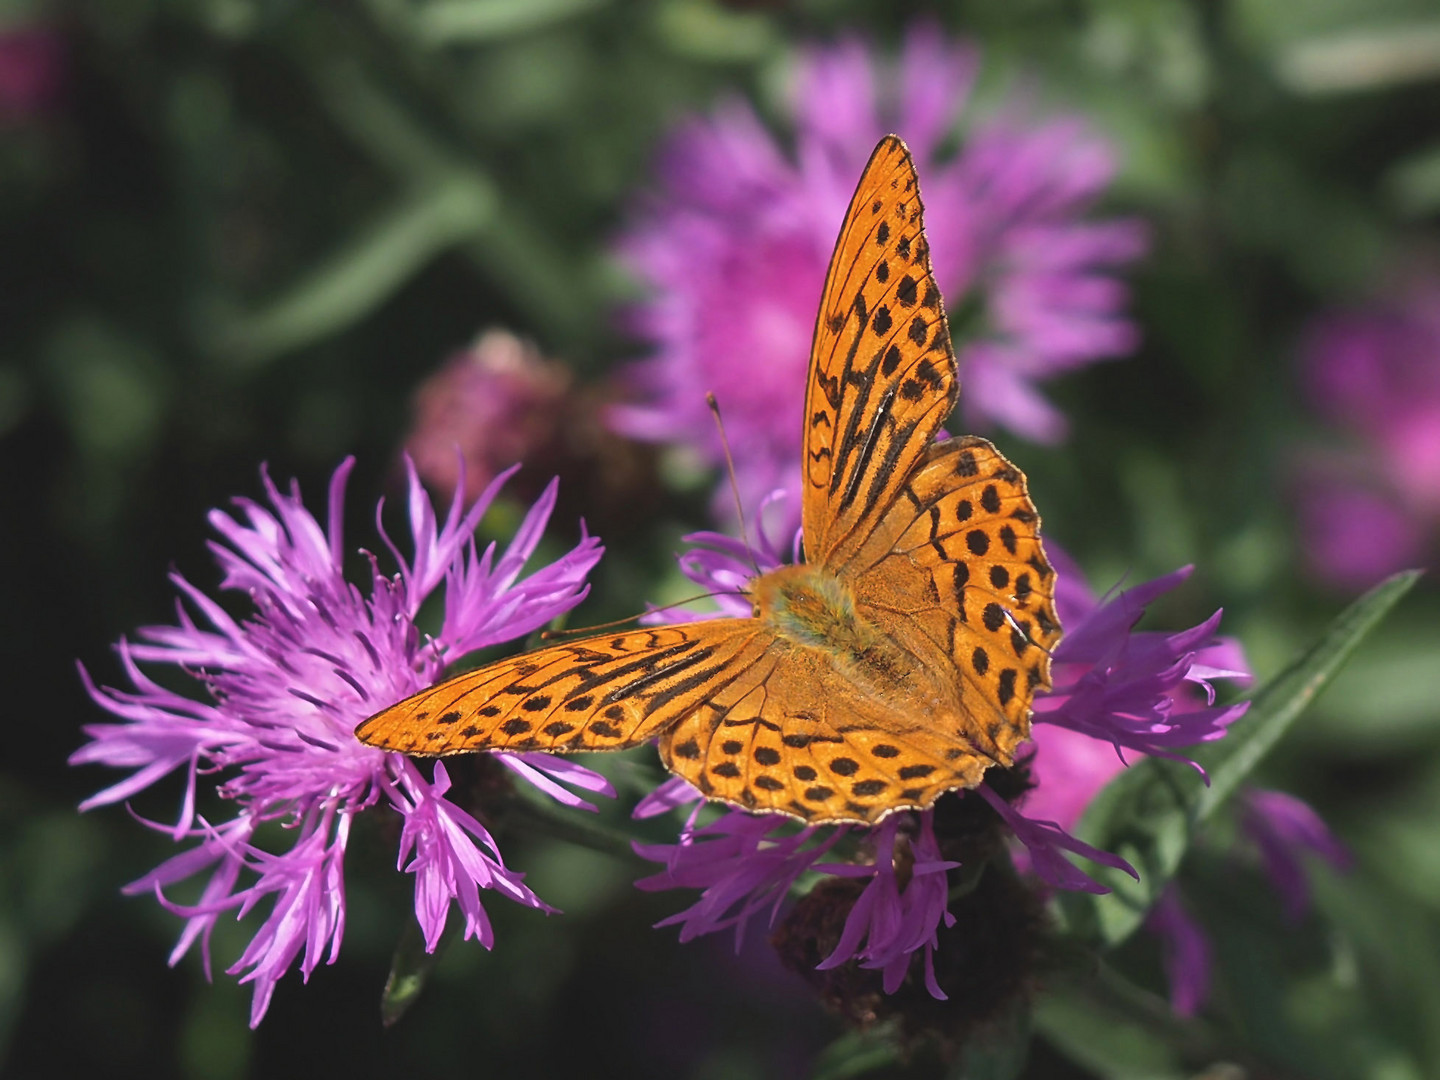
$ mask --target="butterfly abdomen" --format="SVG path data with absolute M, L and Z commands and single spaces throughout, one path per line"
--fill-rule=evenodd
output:
M 913 675 L 911 658 L 881 630 L 858 613 L 852 590 L 835 575 L 810 565 L 786 566 L 756 579 L 752 593 L 762 622 L 789 644 L 819 651 L 839 671 L 856 682 L 886 694 L 904 684 Z

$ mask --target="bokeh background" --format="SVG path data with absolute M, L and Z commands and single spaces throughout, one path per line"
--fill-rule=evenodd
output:
M 349 927 L 338 963 L 283 980 L 260 1030 L 247 1029 L 248 992 L 223 973 L 208 983 L 196 956 L 165 966 L 179 923 L 152 901 L 118 892 L 171 852 L 116 807 L 80 816 L 74 806 L 112 777 L 65 765 L 96 713 L 75 673 L 80 659 L 104 682 L 119 678 L 109 643 L 138 626 L 173 618 L 172 567 L 210 588 L 206 510 L 258 492 L 260 464 L 319 500 L 339 459 L 356 454 L 348 534 L 369 537 L 375 498 L 394 495 L 418 386 L 487 328 L 518 333 L 602 402 L 619 364 L 645 354 L 616 315 L 641 289 L 613 256 L 614 241 L 654 179 L 657 148 L 684 118 L 740 94 L 784 135 L 783 102 L 797 44 L 856 32 L 890 50 L 917 12 L 982 50 L 977 109 L 1020 89 L 1041 108 L 1081 113 L 1114 147 L 1119 167 L 1099 209 L 1148 221 L 1151 252 L 1126 270 L 1139 348 L 1046 385 L 1072 427 L 1059 446 L 1000 437 L 1029 475 L 1037 504 L 1099 586 L 1197 564 L 1195 579 L 1157 613 L 1158 625 L 1189 626 L 1220 605 L 1262 679 L 1312 638 L 1354 593 L 1390 569 L 1428 563 L 1440 504 L 1440 255 L 1440 13 L 1426 0 L 979 0 L 946 4 L 684 0 L 106 0 L 54 4 L 9 0 L 0 9 L 0 622 L 6 755 L 0 782 L 0 1066 L 6 1075 L 229 1078 L 313 1075 L 803 1077 L 843 1029 L 758 943 L 737 958 L 724 940 L 682 946 L 651 926 L 678 902 L 631 888 L 640 868 L 549 837 L 507 837 L 507 857 L 564 917 L 492 903 L 498 946 L 449 948 L 422 999 L 392 1031 L 381 1030 L 377 1004 L 408 903 L 388 842 L 361 834 L 351 855 Z M 1249 1048 L 1252 1074 L 1409 1080 L 1440 1072 L 1440 595 L 1422 582 L 1273 756 L 1264 780 L 1310 799 L 1356 856 L 1349 876 L 1318 875 L 1316 912 L 1292 927 L 1260 886 L 1200 854 L 1190 895 L 1217 940 L 1218 985 L 1210 1021 Z M 565 495 L 554 528 L 563 543 L 582 513 L 610 547 L 580 623 L 620 616 L 675 587 L 672 553 L 680 533 L 709 523 L 710 483 L 687 459 L 606 437 L 590 409 L 582 448 L 559 462 Z M 1036 1038 L 1025 1076 L 1183 1076 L 1164 1049 L 1191 1036 L 1160 1017 L 1132 1032 L 1129 1064 L 1089 1060 L 1054 1034 Z M 1326 381 L 1318 355 L 1339 333 L 1364 377 Z M 247 938 L 227 923 L 216 936 L 217 968 L 232 962 Z M 136 811 L 171 814 L 179 785 L 146 794 Z

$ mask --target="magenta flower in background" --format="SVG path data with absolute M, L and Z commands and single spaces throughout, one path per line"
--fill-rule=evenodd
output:
M 1213 959 L 1209 939 L 1202 927 L 1185 906 L 1178 886 L 1172 883 L 1163 893 L 1147 917 L 1145 927 L 1160 938 L 1165 969 L 1171 992 L 1171 1007 L 1178 1016 L 1191 1017 L 1197 1014 L 1207 1001 L 1211 990 Z
M 1280 896 L 1287 915 L 1293 921 L 1299 921 L 1308 910 L 1311 898 L 1309 881 L 1301 858 L 1307 853 L 1319 858 L 1338 871 L 1348 870 L 1352 863 L 1351 855 L 1309 805 L 1295 796 L 1278 791 L 1253 788 L 1242 794 L 1240 823 L 1258 851 L 1262 868 Z
M 1174 634 L 1134 631 L 1148 603 L 1185 581 L 1187 569 L 1099 601 L 1089 592 L 1071 560 L 1051 548 L 1058 575 L 1057 609 L 1067 634 L 1055 651 L 1053 692 L 1037 700 L 1028 765 L 1033 786 L 1013 806 L 985 784 L 962 797 L 980 797 L 1000 816 L 1020 847 L 1020 863 L 1052 888 L 1107 892 L 1068 858 L 1069 853 L 1134 874 L 1125 860 L 1081 842 L 1069 832 L 1092 797 L 1125 763 L 1122 750 L 1183 758 L 1177 748 L 1221 737 L 1246 706 L 1216 707 L 1211 679 L 1249 679 L 1237 646 L 1214 636 L 1220 613 L 1191 629 Z M 927 989 L 942 997 L 933 975 L 933 953 L 940 924 L 949 922 L 945 862 L 935 844 L 933 812 L 896 814 L 870 829 L 847 826 L 831 831 L 802 828 L 783 816 L 727 811 L 708 825 L 697 827 L 700 794 L 683 781 L 671 780 L 636 811 L 647 817 L 690 802 L 696 802 L 676 844 L 635 845 L 641 856 L 665 865 L 665 870 L 641 883 L 646 890 L 685 887 L 702 889 L 701 900 L 665 922 L 682 924 L 682 939 L 733 927 L 741 935 L 747 920 L 767 909 L 773 923 L 792 884 L 807 870 L 870 879 L 846 922 L 840 945 L 820 967 L 832 967 L 853 959 L 883 971 L 887 993 L 899 985 L 914 953 L 924 948 Z M 686 538 L 693 546 L 679 558 L 684 575 L 713 593 L 724 614 L 748 615 L 751 607 L 740 591 L 753 576 L 783 564 L 776 545 L 765 537 L 752 553 L 731 537 L 701 532 Z M 869 859 L 850 865 L 821 864 L 820 859 L 840 833 L 868 834 Z M 914 865 L 903 888 L 895 874 L 898 836 Z
M 1310 806 L 1292 795 L 1250 787 L 1239 796 L 1241 828 L 1258 850 L 1262 868 L 1279 895 L 1290 920 L 1302 919 L 1310 904 L 1310 884 L 1301 860 L 1304 853 L 1314 854 L 1337 870 L 1349 869 L 1352 860 L 1348 852 Z M 1213 964 L 1209 937 L 1201 924 L 1184 904 L 1182 888 L 1173 881 L 1147 917 L 1145 926 L 1161 939 L 1172 1007 L 1179 1016 L 1194 1016 L 1207 1003 L 1211 990 Z
M 414 397 L 412 429 L 405 446 L 420 476 L 436 490 L 453 491 L 463 476 L 467 503 L 479 496 L 498 474 L 513 465 L 530 460 L 553 439 L 563 416 L 562 403 L 572 383 L 567 368 L 545 359 L 533 345 L 504 330 L 490 330 L 457 354 L 420 386 Z
M 1348 445 L 1313 453 L 1302 462 L 1297 485 L 1301 538 L 1311 570 L 1322 579 L 1356 592 L 1396 571 L 1428 561 L 1440 523 L 1440 273 L 1413 273 L 1386 292 L 1384 299 L 1368 306 L 1321 317 L 1309 328 L 1301 352 L 1301 376 L 1318 412 L 1348 437 Z
M 91 741 L 71 756 L 71 764 L 98 763 L 131 770 L 128 776 L 83 802 L 82 811 L 127 799 L 178 769 L 186 774 L 182 804 L 174 824 L 145 823 L 189 846 L 125 890 L 151 893 L 187 921 L 170 961 L 173 965 L 199 940 L 209 972 L 209 939 L 217 918 L 269 904 L 268 915 L 231 973 L 255 984 L 251 1026 L 262 1019 L 277 980 L 299 960 L 302 976 L 336 957 L 345 927 L 343 860 L 354 816 L 381 803 L 402 817 L 399 866 L 415 876 L 415 908 L 428 950 L 436 947 L 454 902 L 464 918 L 464 934 L 490 946 L 493 932 L 478 895 L 486 888 L 524 905 L 550 910 L 504 862 L 493 838 L 478 819 L 445 798 L 451 779 L 442 763 L 428 780 L 409 759 L 358 743 L 352 731 L 364 718 L 434 682 L 446 665 L 477 649 L 522 637 L 579 602 L 602 547 L 589 535 L 557 561 L 521 576 L 555 505 L 553 484 L 530 509 L 508 549 L 478 551 L 472 533 L 508 475 L 501 473 L 466 511 L 458 491 L 442 524 L 407 460 L 410 558 L 380 532 L 400 571 L 387 577 L 371 555 L 368 593 L 344 578 L 343 496 L 352 460 L 334 473 L 326 526 L 304 508 L 297 487 L 283 493 L 264 477 L 268 507 L 241 498 L 237 516 L 213 510 L 209 520 L 220 538 L 210 548 L 224 574 L 221 587 L 247 593 L 255 610 L 237 622 L 213 599 L 178 574 L 172 576 L 182 598 L 174 625 L 142 628 L 139 644 L 122 639 L 117 647 L 130 689 L 100 688 L 80 669 L 92 698 L 119 721 L 86 726 Z M 603 776 L 541 753 L 497 757 L 516 774 L 568 806 L 591 806 L 562 784 L 613 795 Z M 217 823 L 197 811 L 199 779 L 214 774 L 235 815 Z M 176 693 L 150 678 L 143 665 L 173 665 L 203 682 L 204 696 Z M 421 604 L 443 588 L 444 620 L 433 638 L 415 624 Z M 169 885 L 208 872 L 199 901 L 182 905 L 164 895 Z M 272 821 L 284 825 L 288 844 L 279 850 L 271 832 L 256 833 Z
M 50 109 L 59 97 L 64 80 L 65 58 L 65 42 L 58 30 L 41 23 L 0 28 L 0 123 L 14 123 L 30 119 Z
M 710 466 L 724 462 L 704 396 L 714 390 L 724 411 L 744 503 L 751 508 L 774 489 L 797 490 L 804 375 L 826 268 L 849 197 L 878 138 L 893 131 L 906 140 L 919 165 L 935 276 L 949 303 L 961 366 L 966 429 L 1003 426 L 1040 442 L 1063 439 L 1066 421 L 1041 395 L 1035 384 L 1070 369 L 1133 351 L 1138 335 L 1125 314 L 1127 292 L 1114 271 L 1144 252 L 1146 232 L 1137 220 L 1084 220 L 1116 170 L 1113 151 L 1076 116 L 1037 120 L 1019 106 L 976 123 L 953 158 L 938 156 L 965 109 L 978 60 L 971 48 L 947 41 L 936 27 L 924 23 L 911 29 L 893 75 L 856 38 L 807 50 L 799 58 L 792 108 L 795 152 L 789 156 L 748 105 L 733 100 L 681 127 L 662 150 L 658 186 L 620 241 L 621 256 L 651 290 L 651 298 L 630 310 L 629 325 L 656 353 L 630 372 L 639 403 L 613 411 L 616 428 L 639 439 L 685 444 Z M 715 505 L 728 518 L 728 492 L 721 491 Z

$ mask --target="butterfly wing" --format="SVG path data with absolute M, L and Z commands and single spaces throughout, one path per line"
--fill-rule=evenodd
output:
M 368 745 L 423 756 L 437 756 L 486 750 L 574 752 L 623 749 L 653 738 L 756 663 L 773 637 L 753 619 L 716 619 L 598 636 L 518 655 L 463 674 L 421 692 L 364 721 L 355 732 Z
M 807 562 L 832 567 L 842 566 L 896 496 L 955 404 L 957 388 L 955 359 L 940 294 L 933 277 L 916 172 L 909 151 L 896 136 L 886 136 L 875 149 L 850 203 L 829 267 L 814 334 L 805 409 L 802 514 Z
M 925 464 L 903 483 L 901 493 L 848 569 L 858 609 L 905 649 L 921 657 L 924 667 L 955 687 L 968 738 L 1004 765 L 1011 765 L 1014 748 L 1028 737 L 1033 694 L 1050 686 L 1050 651 L 1061 635 L 1054 607 L 1055 575 L 1040 543 L 1040 518 L 1029 496 L 1024 475 L 984 439 L 967 436 L 936 443 L 927 451 Z
M 906 709 L 862 693 L 842 681 L 817 652 L 775 644 L 761 659 L 662 735 L 659 748 L 665 765 L 709 797 L 749 809 L 784 813 L 812 823 L 873 822 L 896 810 L 928 807 L 945 790 L 976 785 L 993 759 L 977 751 L 962 733 L 959 718 Z

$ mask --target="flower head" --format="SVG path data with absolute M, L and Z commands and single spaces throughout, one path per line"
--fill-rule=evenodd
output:
M 1298 487 L 1301 532 L 1311 569 L 1321 578 L 1343 588 L 1360 589 L 1397 570 L 1425 561 L 1440 523 L 1440 314 L 1440 273 L 1416 273 L 1396 283 L 1381 303 L 1321 317 L 1309 328 L 1302 351 L 1302 376 L 1318 412 L 1348 437 L 1349 446 L 1309 455 L 1301 466 Z
M 29 24 L 17 24 L 0 30 L 0 124 L 24 121 L 43 113 L 52 106 L 60 95 L 65 77 L 66 53 L 64 37 L 57 28 L 37 22 Z
M 1262 867 L 1281 898 L 1288 917 L 1295 921 L 1303 917 L 1310 904 L 1310 887 L 1302 858 L 1305 854 L 1316 856 L 1338 871 L 1348 869 L 1352 861 L 1350 854 L 1329 829 L 1313 808 L 1295 796 L 1279 791 L 1251 788 L 1241 796 L 1241 824 L 1258 849 Z
M 1064 419 L 1038 394 L 1036 381 L 1134 348 L 1136 331 L 1123 314 L 1127 291 L 1112 273 L 1142 252 L 1146 238 L 1138 222 L 1081 220 L 1115 171 L 1112 150 L 1074 116 L 1036 122 L 1019 105 L 977 126 L 954 157 L 943 160 L 940 149 L 964 110 L 978 61 L 970 48 L 948 42 L 928 23 L 911 29 L 894 76 L 884 73 L 869 49 L 855 38 L 802 53 L 792 103 L 796 151 L 789 157 L 748 106 L 735 100 L 680 128 L 662 151 L 658 189 L 621 241 L 621 254 L 653 292 L 629 314 L 631 328 L 657 351 L 631 374 L 641 403 L 614 411 L 616 427 L 642 440 L 681 442 L 714 466 L 724 459 L 705 406 L 705 391 L 714 391 L 724 409 L 743 501 L 751 507 L 773 489 L 796 490 L 800 452 L 800 411 L 810 342 L 828 261 L 853 187 L 878 139 L 891 130 L 907 140 L 923 175 L 927 230 L 938 285 L 951 304 L 970 429 L 999 424 L 1037 440 L 1055 441 L 1064 436 Z
M 1088 592 L 1077 566 L 1051 544 L 1051 554 L 1062 584 L 1057 593 L 1057 612 L 1067 633 L 1053 653 L 1053 690 L 1035 699 L 1035 723 L 1057 725 L 1112 744 L 1117 753 L 1127 749 L 1146 754 L 1185 760 L 1179 749 L 1223 737 L 1228 725 L 1244 713 L 1249 704 L 1216 707 L 1213 679 L 1250 680 L 1236 647 L 1215 635 L 1222 613 L 1218 610 L 1203 623 L 1178 633 L 1138 632 L 1134 628 L 1151 602 L 1185 582 L 1194 568 L 1188 567 L 1120 592 L 1100 603 Z M 1204 691 L 1205 705 L 1198 704 L 1186 690 L 1189 686 Z
M 558 561 L 521 577 L 547 523 L 556 496 L 553 484 L 528 512 L 508 550 L 477 549 L 472 533 L 507 476 L 502 473 L 466 511 L 458 492 L 441 524 L 412 466 L 407 477 L 411 554 L 407 559 L 381 530 L 400 572 L 386 577 L 372 555 L 367 592 L 344 577 L 343 495 L 352 460 L 334 473 L 325 527 L 304 507 L 297 487 L 284 493 L 264 478 L 268 506 L 238 499 L 239 515 L 213 511 L 209 520 L 220 537 L 210 547 L 224 574 L 222 587 L 247 593 L 255 610 L 241 622 L 178 573 L 172 577 L 182 597 L 175 625 L 142 628 L 139 643 L 122 640 L 117 647 L 130 689 L 98 688 L 81 668 L 91 698 L 119 721 L 85 727 L 91 741 L 72 756 L 72 764 L 100 763 L 133 771 L 83 803 L 84 810 L 124 800 L 180 768 L 187 775 L 180 812 L 172 825 L 151 825 L 193 844 L 126 889 L 153 893 L 187 922 L 171 963 L 200 940 L 208 964 L 208 940 L 217 917 L 269 903 L 269 914 L 232 972 L 255 984 L 252 1025 L 263 1017 L 276 981 L 299 958 L 303 976 L 337 955 L 344 929 L 343 859 L 355 814 L 380 803 L 402 819 L 399 863 L 416 878 L 415 911 L 429 949 L 436 947 L 453 901 L 462 910 L 466 936 L 492 941 L 477 890 L 492 889 L 528 907 L 546 907 L 504 863 L 493 838 L 480 821 L 445 798 L 451 779 L 441 764 L 429 780 L 408 759 L 360 744 L 352 731 L 366 717 L 434 682 L 446 665 L 477 649 L 521 637 L 578 603 L 601 548 L 589 535 Z M 591 771 L 541 755 L 497 755 L 503 765 L 570 805 L 590 805 L 557 782 L 610 794 L 608 782 Z M 234 816 L 217 824 L 196 810 L 200 775 L 219 775 L 218 794 L 234 808 Z M 201 681 L 205 696 L 180 695 L 148 677 L 144 667 L 175 664 Z M 444 619 L 436 636 L 421 635 L 416 616 L 428 596 L 444 587 Z M 167 886 L 208 871 L 210 876 L 198 902 L 184 906 L 165 897 Z M 268 821 L 286 825 L 291 841 L 283 850 L 257 833 Z
M 1213 959 L 1208 936 L 1184 904 L 1178 886 L 1172 883 L 1163 893 L 1147 917 L 1146 927 L 1160 938 L 1170 991 L 1171 1007 L 1178 1016 L 1192 1017 L 1203 1007 L 1210 994 Z
M 561 405 L 570 389 L 570 373 L 563 367 L 543 358 L 534 346 L 501 329 L 486 332 L 422 384 L 415 395 L 413 427 L 405 446 L 420 476 L 438 490 L 453 491 L 463 473 L 467 501 L 476 498 L 500 472 L 518 463 L 529 461 L 553 439 L 561 419 Z
M 675 845 L 634 843 L 637 855 L 664 864 L 664 871 L 636 883 L 646 892 L 674 888 L 700 888 L 702 897 L 688 909 L 661 921 L 660 926 L 680 924 L 682 942 L 719 930 L 734 929 L 738 953 L 751 917 L 768 908 L 772 924 L 796 880 L 816 864 L 845 831 L 832 829 L 829 836 L 818 839 L 816 827 L 795 829 L 789 818 L 732 810 L 704 827 L 697 824 L 704 800 L 700 792 L 678 777 L 670 780 L 635 808 L 635 817 L 646 818 L 687 803 L 694 803 Z
M 915 952 L 923 950 L 926 990 L 939 1001 L 947 998 L 935 979 L 934 960 L 939 925 L 954 926 L 955 919 L 948 909 L 948 871 L 960 863 L 943 859 L 935 836 L 933 810 L 914 815 L 892 815 L 873 830 L 874 859 L 866 865 L 844 864 L 818 867 L 837 876 L 870 879 L 850 910 L 836 949 L 816 967 L 824 971 L 854 960 L 862 967 L 880 970 L 885 993 L 894 993 L 908 974 Z M 900 830 L 903 824 L 915 828 L 914 838 L 901 845 Z
M 986 859 L 993 850 L 974 838 L 987 829 L 1001 828 L 1019 845 L 1025 866 L 1049 887 L 1096 892 L 1108 891 L 1069 860 L 1075 855 L 1134 874 L 1124 859 L 1086 844 L 1068 832 L 1103 782 L 1126 764 L 1120 750 L 1180 757 L 1179 748 L 1221 736 L 1243 707 L 1216 707 L 1211 680 L 1249 677 L 1236 645 L 1214 636 L 1217 616 L 1178 634 L 1134 630 L 1148 603 L 1186 579 L 1184 570 L 1100 601 L 1089 592 L 1073 563 L 1057 551 L 1059 614 L 1073 628 L 1055 652 L 1055 688 L 1036 704 L 1033 749 L 1024 761 L 1031 782 L 986 783 L 964 794 L 964 825 L 937 826 L 936 810 L 890 815 L 874 827 L 802 828 L 783 816 L 727 811 L 701 826 L 698 805 L 690 812 L 677 844 L 636 845 L 640 855 L 665 865 L 665 871 L 642 881 L 643 889 L 697 887 L 701 899 L 666 922 L 681 924 L 683 939 L 727 928 L 742 934 L 747 920 L 764 911 L 774 923 L 788 894 L 807 872 L 856 881 L 855 889 L 825 888 L 811 907 L 830 925 L 837 905 L 844 907 L 843 927 L 834 938 L 793 930 L 784 934 L 796 954 L 806 954 L 817 940 L 831 940 L 818 966 L 824 972 L 850 962 L 880 972 L 883 992 L 892 994 L 913 970 L 934 998 L 947 996 L 935 966 L 944 928 L 952 924 L 947 875 L 967 858 Z M 723 614 L 749 616 L 748 581 L 784 563 L 779 547 L 762 532 L 758 549 L 715 533 L 695 533 L 679 562 L 685 575 L 714 594 Z M 646 817 L 700 800 L 700 793 L 676 779 L 644 802 L 636 812 Z M 843 835 L 852 838 L 838 848 L 850 861 L 821 861 Z

